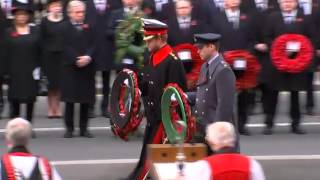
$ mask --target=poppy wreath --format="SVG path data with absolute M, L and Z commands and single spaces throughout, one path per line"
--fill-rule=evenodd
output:
M 276 68 L 278 70 L 283 72 L 292 73 L 299 73 L 305 70 L 311 64 L 313 56 L 313 48 L 312 44 L 308 38 L 302 35 L 298 34 L 285 34 L 276 38 L 273 43 L 271 49 L 271 59 L 273 64 Z M 290 41 L 299 42 L 300 44 L 300 50 L 297 54 L 293 59 L 288 57 L 286 53 L 286 44 Z
M 233 66 L 234 61 L 238 59 L 241 59 L 246 61 L 246 65 L 247 65 L 246 69 L 243 74 L 243 75 L 236 79 L 236 88 L 239 90 L 251 89 L 257 86 L 257 77 L 260 70 L 260 65 L 255 56 L 250 53 L 250 52 L 243 50 L 233 50 L 231 51 L 226 51 L 223 55 L 224 58 L 227 63 L 231 66 Z
M 141 122 L 143 116 L 140 112 L 141 103 L 140 98 L 140 93 L 138 85 L 138 81 L 136 73 L 128 69 L 124 69 L 118 74 L 113 84 L 111 93 L 110 106 L 111 120 L 110 118 L 112 130 L 115 135 L 128 142 L 128 135 L 133 132 L 137 129 Z M 127 109 L 126 103 L 129 107 Z
M 201 67 L 204 62 L 201 58 L 197 51 L 198 51 L 197 47 L 193 46 L 194 45 L 187 43 L 183 43 L 185 44 L 180 44 L 174 47 L 173 50 L 175 52 L 176 56 L 178 52 L 182 51 L 187 50 L 191 52 L 192 64 L 192 68 L 190 72 L 186 74 L 187 83 L 188 85 L 188 89 L 192 89 L 195 88 L 200 73 Z
M 196 119 L 192 116 L 191 109 L 186 98 L 182 89 L 175 83 L 169 83 L 165 88 L 162 96 L 161 103 L 161 109 L 162 121 L 164 128 L 166 136 L 170 143 L 175 143 L 180 140 L 186 142 L 190 141 L 196 130 Z M 173 102 L 171 98 L 175 94 L 175 99 Z M 182 120 L 184 125 L 179 124 L 180 119 Z M 178 107 L 180 111 L 180 115 L 177 111 Z

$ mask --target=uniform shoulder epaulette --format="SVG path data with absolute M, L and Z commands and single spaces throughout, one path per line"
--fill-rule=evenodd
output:
M 228 63 L 225 61 L 221 61 L 221 64 L 225 67 L 230 67 Z
M 174 60 L 178 60 L 178 58 L 172 51 L 170 54 L 174 59 Z

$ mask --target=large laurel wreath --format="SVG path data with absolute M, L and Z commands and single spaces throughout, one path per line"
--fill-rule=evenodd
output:
M 116 37 L 115 41 L 116 47 L 116 51 L 115 58 L 117 63 L 121 63 L 124 58 L 128 56 L 133 59 L 136 60 L 136 64 L 139 68 L 143 65 L 143 61 L 144 57 L 143 54 L 145 49 L 145 45 L 143 41 L 143 24 L 142 20 L 143 16 L 144 16 L 142 11 L 138 11 L 136 12 L 128 15 L 124 20 L 120 22 L 116 29 Z

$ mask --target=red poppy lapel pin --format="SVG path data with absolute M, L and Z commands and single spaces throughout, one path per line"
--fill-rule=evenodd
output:
M 19 36 L 19 35 L 16 31 L 12 31 L 14 32 L 11 32 L 11 37 L 15 38 Z
M 89 29 L 89 25 L 87 24 L 82 24 L 81 26 L 83 30 L 88 30 Z
M 192 20 L 190 24 L 191 26 L 195 26 L 199 24 L 198 23 L 196 20 Z
M 247 18 L 247 16 L 245 15 L 241 15 L 240 18 L 240 20 L 246 20 Z

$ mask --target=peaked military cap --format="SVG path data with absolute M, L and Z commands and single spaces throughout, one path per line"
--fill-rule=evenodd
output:
M 148 40 L 151 39 L 156 36 L 167 34 L 167 30 L 168 28 L 167 24 L 164 23 L 158 20 L 152 19 L 142 19 L 144 31 L 144 40 Z
M 220 40 L 221 36 L 220 34 L 208 33 L 205 33 L 201 34 L 195 34 L 194 36 L 194 40 L 195 46 L 198 46 L 199 47 L 205 44 L 214 43 L 218 42 Z

